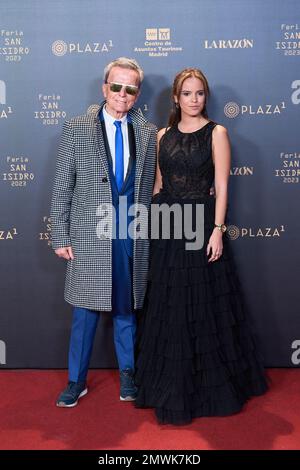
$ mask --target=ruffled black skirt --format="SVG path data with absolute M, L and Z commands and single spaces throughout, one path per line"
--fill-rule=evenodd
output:
M 159 239 L 151 241 L 149 280 L 145 303 L 138 322 L 136 372 L 135 378 L 138 389 L 136 407 L 154 407 L 159 423 L 186 424 L 196 417 L 207 416 L 224 416 L 239 412 L 244 404 L 251 396 L 263 394 L 267 388 L 267 383 L 262 365 L 244 308 L 238 280 L 226 237 L 223 237 L 224 244 L 223 255 L 218 261 L 209 263 L 206 253 L 206 247 L 214 225 L 214 198 L 210 197 L 189 201 L 183 200 L 177 201 L 161 192 L 154 203 L 200 203 L 204 204 L 205 223 L 204 228 L 204 245 L 202 249 L 186 251 L 186 239 Z

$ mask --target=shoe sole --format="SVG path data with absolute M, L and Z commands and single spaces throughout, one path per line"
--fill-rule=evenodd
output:
M 120 401 L 135 401 L 136 399 L 136 398 L 131 396 L 125 397 L 120 396 Z
M 56 405 L 58 407 L 65 407 L 70 408 L 75 407 L 78 403 L 79 399 L 84 396 L 88 393 L 88 388 L 87 388 L 83 390 L 78 397 L 77 401 L 71 404 L 66 404 L 63 402 L 57 402 Z

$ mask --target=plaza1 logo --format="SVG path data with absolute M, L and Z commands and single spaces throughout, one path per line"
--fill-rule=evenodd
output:
M 6 106 L 7 101 L 6 94 L 6 83 L 2 80 L 0 80 L 0 119 L 7 119 L 12 112 L 12 110 L 11 106 Z
M 30 162 L 28 157 L 22 156 L 10 156 L 5 157 L 5 163 L 6 167 L 2 174 L 2 180 L 8 183 L 12 187 L 20 188 L 25 187 L 33 181 L 35 177 L 34 173 L 30 169 Z
M 43 216 L 42 221 L 43 228 L 41 232 L 39 232 L 39 240 L 45 241 L 47 245 L 47 246 L 51 246 L 52 243 L 51 238 L 51 220 L 49 216 Z
M 89 106 L 86 112 L 88 114 L 95 114 L 99 112 L 100 108 L 101 107 L 97 104 L 93 104 Z
M 291 360 L 292 364 L 297 365 L 299 365 L 300 363 L 300 340 L 294 340 L 291 345 L 291 349 L 293 349 L 294 350 L 291 356 Z
M 0 35 L 0 57 L 4 58 L 5 61 L 14 62 L 19 62 L 23 57 L 28 55 L 30 51 L 29 47 L 28 47 L 23 44 L 24 38 L 24 31 L 12 30 L 14 31 L 2 29 Z
M 300 104 L 300 80 L 294 80 L 291 85 L 291 88 L 294 90 L 291 96 L 291 100 L 294 105 L 296 105 Z
M 1 227 L 0 230 L 0 242 L 3 241 L 9 240 L 13 240 L 18 233 L 16 228 L 15 227 L 8 230 L 1 230 Z
M 147 103 L 144 103 L 144 104 L 138 107 L 137 108 L 138 112 L 142 115 L 147 114 L 149 111 L 149 107 Z
M 291 152 L 279 152 L 279 159 L 281 168 L 274 168 L 275 177 L 279 177 L 283 183 L 292 184 L 299 183 L 300 179 L 300 151 L 295 151 Z
M 34 112 L 34 118 L 39 120 L 44 125 L 58 125 L 61 121 L 65 119 L 67 115 L 65 110 L 60 109 L 61 107 L 61 95 L 54 93 L 50 94 L 40 93 L 38 95 L 39 110 Z
M 171 29 L 166 27 L 161 27 L 157 28 L 145 28 L 145 39 L 143 45 L 134 47 L 134 53 L 140 53 L 145 54 L 150 57 L 166 57 L 172 54 L 176 53 L 180 53 L 183 51 L 183 47 L 179 45 L 174 45 L 171 40 Z
M 6 363 L 6 345 L 5 341 L 1 340 L 0 341 L 0 365 L 5 365 Z
M 226 117 L 232 119 L 238 117 L 239 115 L 246 116 L 271 116 L 281 114 L 285 111 L 286 107 L 285 102 L 283 101 L 279 103 L 275 104 L 269 104 L 271 103 L 265 104 L 240 104 L 231 101 L 225 104 L 224 109 L 224 113 Z
M 275 42 L 275 49 L 280 51 L 286 56 L 300 56 L 300 25 L 296 24 L 289 24 L 281 23 L 280 30 L 281 36 L 280 40 Z
M 228 225 L 226 233 L 231 240 L 235 240 L 239 238 L 269 238 L 280 237 L 285 231 L 285 227 L 282 225 L 278 227 L 239 227 L 235 225 Z
M 61 57 L 67 54 L 85 54 L 106 53 L 110 52 L 113 47 L 113 43 L 111 39 L 104 42 L 89 42 L 81 43 L 77 42 L 72 43 L 68 43 L 62 40 L 57 40 L 53 42 L 51 46 L 52 52 L 55 56 Z

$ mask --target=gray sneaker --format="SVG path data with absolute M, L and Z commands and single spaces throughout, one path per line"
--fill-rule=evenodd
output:
M 137 388 L 134 382 L 134 374 L 132 370 L 133 369 L 127 369 L 123 370 L 120 370 L 120 400 L 123 401 L 133 401 L 136 399 L 137 393 Z
M 74 382 L 70 381 L 69 380 L 68 385 L 64 391 L 62 392 L 57 400 L 56 405 L 59 407 L 73 407 L 77 405 L 79 399 L 88 393 L 88 390 L 86 386 L 86 382 Z

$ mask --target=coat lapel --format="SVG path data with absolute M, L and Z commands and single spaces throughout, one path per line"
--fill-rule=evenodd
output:
M 109 165 L 107 156 L 106 151 L 105 142 L 104 138 L 101 124 L 99 118 L 99 112 L 102 107 L 102 106 L 94 113 L 94 117 L 93 134 L 94 142 L 97 154 L 99 158 L 107 176 L 107 178 L 110 178 Z
M 149 140 L 151 133 L 151 129 L 146 125 L 147 123 L 146 119 L 137 110 L 133 109 L 129 111 L 129 114 L 133 124 L 136 146 L 136 164 L 135 187 L 136 201 L 138 201 L 138 197 L 139 193 L 140 183 L 145 161 L 148 145 Z
M 147 126 L 147 122 L 143 115 L 135 109 L 131 109 L 128 113 L 131 119 L 134 131 L 136 152 L 136 163 L 135 186 L 136 201 L 138 200 L 139 188 L 147 151 L 148 144 L 151 133 L 151 128 Z M 106 153 L 105 143 L 102 130 L 101 124 L 99 120 L 99 113 L 105 103 L 103 101 L 97 110 L 96 106 L 93 110 L 94 122 L 93 130 L 95 147 L 98 155 L 104 168 L 108 178 L 110 178 L 109 165 Z

